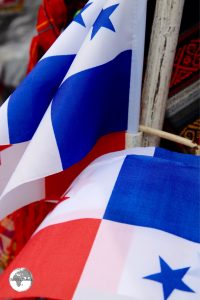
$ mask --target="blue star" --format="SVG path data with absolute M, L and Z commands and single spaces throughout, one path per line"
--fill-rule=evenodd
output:
M 74 21 L 78 23 L 84 27 L 86 27 L 85 23 L 83 19 L 82 14 L 92 3 L 93 2 L 86 4 L 80 12 L 81 13 L 79 13 L 75 16 Z
M 194 293 L 194 291 L 185 284 L 182 280 L 182 279 L 189 269 L 190 267 L 179 269 L 174 270 L 170 268 L 170 266 L 160 257 L 159 256 L 160 262 L 161 272 L 144 277 L 144 279 L 148 279 L 159 282 L 163 285 L 164 299 L 166 300 L 170 296 L 173 291 L 173 290 L 177 289 L 183 291 L 190 292 Z
M 115 29 L 112 23 L 109 18 L 110 16 L 115 10 L 118 6 L 120 4 L 115 4 L 117 5 L 113 5 L 107 8 L 102 10 L 94 24 L 93 27 L 91 38 L 92 40 L 93 38 L 101 28 L 102 27 L 106 28 L 114 32 L 115 32 Z

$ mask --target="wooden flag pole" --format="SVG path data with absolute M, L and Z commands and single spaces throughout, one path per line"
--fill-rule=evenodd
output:
M 183 145 L 198 151 L 200 151 L 200 147 L 198 144 L 194 143 L 190 140 L 177 135 L 173 134 L 160 130 L 151 128 L 146 126 L 140 125 L 139 127 L 140 131 L 149 135 L 157 136 L 157 137 L 169 140 L 173 142 L 175 142 Z
M 142 97 L 142 102 L 141 119 L 140 124 L 157 129 L 162 129 L 165 113 L 171 75 L 177 43 L 184 4 L 184 0 L 157 0 L 154 19 L 151 36 L 151 39 L 148 57 L 147 66 L 144 82 Z M 143 134 L 143 146 L 157 146 L 160 139 L 156 136 Z

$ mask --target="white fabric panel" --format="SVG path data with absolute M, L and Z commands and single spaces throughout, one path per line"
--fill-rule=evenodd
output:
M 0 125 L 1 123 L 0 130 L 0 145 L 6 145 L 10 144 L 9 134 L 8 123 L 8 114 L 7 112 L 9 97 L 8 100 L 4 102 L 2 106 L 0 108 Z
M 139 0 L 120 0 L 116 2 L 116 0 L 107 0 L 103 8 L 105 9 L 113 5 L 119 4 L 115 11 L 111 14 L 110 19 L 115 29 L 115 33 L 107 28 L 101 28 L 99 32 L 98 31 L 91 41 L 91 37 L 92 29 L 91 29 L 70 68 L 64 80 L 65 80 L 74 74 L 87 69 L 104 64 L 112 60 L 120 53 L 126 50 L 132 50 L 133 28 L 133 20 L 138 11 L 134 11 L 135 1 Z M 105 40 L 107 41 L 105 44 Z
M 59 172 L 62 170 L 61 160 L 60 159 L 54 134 L 51 121 L 51 107 L 49 107 L 38 129 L 23 155 L 11 177 L 0 198 L 1 207 L 1 211 L 0 218 L 4 217 L 3 212 L 3 207 L 5 207 L 5 212 L 9 213 L 9 209 L 11 209 L 11 206 L 8 206 L 8 202 L 10 203 L 14 200 L 16 204 L 12 206 L 12 211 L 25 205 L 27 200 L 27 204 L 42 198 L 39 191 L 39 198 L 38 198 L 36 190 L 35 199 L 30 191 L 32 191 L 32 185 L 37 187 L 37 179 L 42 178 L 52 173 Z M 48 140 L 48 150 L 49 152 L 48 159 L 37 160 L 37 156 L 40 157 L 41 153 L 47 149 L 43 143 L 44 139 L 39 142 L 37 137 L 46 133 L 47 132 L 49 133 Z M 42 195 L 44 195 L 44 187 L 42 190 Z M 46 171 L 41 174 L 41 170 L 45 170 Z M 24 197 L 24 201 L 20 200 Z M 43 157 L 46 158 L 45 154 Z M 49 156 L 51 158 L 49 161 Z M 18 188 L 15 190 L 16 186 Z
M 0 198 L 0 220 L 7 216 L 7 215 L 24 206 L 36 201 L 44 198 L 45 196 L 45 183 L 44 179 L 40 179 L 20 186 L 16 189 L 15 189 L 10 193 Z
M 191 267 L 191 271 L 197 267 L 196 262 L 196 258 L 197 254 L 200 249 L 200 245 L 198 244 L 159 230 L 135 226 L 130 229 L 130 227 L 127 229 L 132 231 L 131 243 L 128 254 L 121 277 L 118 292 L 128 296 L 143 300 L 148 299 L 149 295 L 154 295 L 154 300 L 158 300 L 163 299 L 163 295 L 162 284 L 157 282 L 145 279 L 142 279 L 143 277 L 160 272 L 159 256 L 173 269 L 179 269 L 187 267 Z M 170 300 L 198 300 L 200 296 L 200 291 L 199 278 L 190 276 L 189 270 L 183 278 L 183 282 L 195 291 L 195 293 L 189 293 L 178 290 L 174 290 L 170 296 Z
M 100 291 L 93 291 L 90 289 L 78 289 L 75 293 L 75 294 L 72 299 L 73 300 L 137 300 L 136 298 L 128 297 L 126 296 L 113 294 Z
M 88 1 L 88 3 L 92 3 L 82 14 L 86 27 L 82 26 L 82 25 L 72 21 L 72 22 L 58 38 L 42 58 L 43 59 L 47 57 L 57 55 L 76 54 L 84 40 L 86 35 L 100 12 L 102 8 L 102 6 L 105 2 L 107 0 L 90 0 L 92 1 Z
M 117 295 L 117 291 L 126 256 L 127 256 L 130 245 L 130 234 L 125 231 L 126 227 L 122 224 L 105 220 L 103 220 L 98 231 L 88 259 L 80 279 L 77 290 L 82 289 L 80 290 L 89 289 L 99 291 L 104 291 L 104 292 Z
M 193 289 L 195 293 L 184 292 L 179 290 L 174 290 L 169 298 L 173 300 L 198 300 L 200 295 L 199 278 L 194 276 L 192 272 L 197 269 L 197 257 L 200 248 L 199 244 L 175 236 L 159 230 L 148 228 L 123 224 L 106 220 L 103 220 L 100 226 L 91 251 L 78 285 L 75 299 L 82 299 L 80 294 L 95 291 L 98 296 L 98 291 L 105 292 L 105 294 L 115 294 L 117 299 L 123 296 L 129 299 L 145 300 L 150 299 L 158 300 L 163 299 L 163 292 L 161 283 L 145 279 L 143 277 L 160 272 L 159 255 L 173 270 L 187 267 L 191 267 L 182 280 Z
M 0 152 L 0 196 L 8 181 L 16 167 L 26 148 L 28 144 L 28 142 L 23 142 L 25 143 L 16 144 L 11 146 Z
M 4 191 L 2 196 L 4 195 L 16 187 L 26 182 L 33 181 L 50 174 L 62 171 L 62 167 L 60 157 L 57 146 L 52 126 L 51 119 L 51 107 L 49 107 L 32 140 L 30 141 L 28 146 L 9 182 Z M 46 134 L 47 131 L 49 135 L 48 138 L 48 159 L 44 160 L 46 156 L 43 154 L 44 150 L 46 154 L 46 145 L 44 144 L 47 140 L 42 140 L 38 137 L 47 135 Z M 37 161 L 37 157 L 43 156 L 43 160 L 41 161 L 38 159 Z M 32 158 L 34 154 L 34 159 Z M 41 169 L 43 172 L 42 174 Z

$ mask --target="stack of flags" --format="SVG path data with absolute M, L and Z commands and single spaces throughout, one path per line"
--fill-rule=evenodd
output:
M 110 153 L 99 158 L 89 165 L 73 183 L 65 195 L 68 199 L 62 202 L 48 215 L 23 249 L 2 275 L 0 279 L 0 286 L 1 296 L 6 298 L 41 297 L 56 299 L 90 300 L 145 300 L 149 299 L 162 300 L 174 299 L 179 300 L 198 300 L 200 295 L 200 269 L 199 200 L 198 196 L 200 185 L 196 179 L 199 175 L 200 165 L 199 157 L 173 153 L 157 148 L 151 148 L 136 148 Z M 32 273 L 32 286 L 27 290 L 19 293 L 10 286 L 10 274 L 15 270 L 22 267 Z M 22 280 L 22 286 L 27 282 Z
M 55 299 L 92 300 L 198 300 L 200 295 L 199 282 L 200 271 L 199 258 L 200 249 L 199 220 L 199 182 L 195 179 L 199 176 L 200 162 L 198 157 L 173 153 L 157 148 L 136 148 L 125 150 L 126 131 L 131 132 L 135 121 L 133 111 L 137 112 L 135 118 L 139 119 L 139 104 L 133 101 L 132 95 L 140 95 L 146 11 L 146 0 L 90 0 L 69 26 L 61 35 L 15 92 L 9 98 L 0 109 L 0 142 L 2 146 L 0 173 L 0 219 L 26 205 L 42 199 L 53 201 L 58 200 L 48 196 L 48 188 L 52 185 L 62 200 L 44 220 L 23 249 L 0 277 L 0 296 L 5 298 L 42 297 Z M 14 277 L 10 278 L 13 271 L 20 268 L 28 270 L 32 277 L 30 286 L 20 292 L 13 288 Z M 18 287 L 26 285 L 29 278 L 26 271 L 21 279 L 15 281 Z M 93 159 L 110 151 L 110 153 L 100 157 L 86 168 Z M 68 188 L 69 184 L 82 169 L 83 171 Z M 60 184 L 65 191 L 62 196 Z

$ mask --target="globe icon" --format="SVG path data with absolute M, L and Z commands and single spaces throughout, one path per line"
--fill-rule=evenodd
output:
M 33 279 L 32 276 L 31 272 L 25 268 L 17 268 L 10 274 L 9 281 L 10 285 L 14 290 L 18 292 L 22 292 L 27 290 L 31 287 Z

